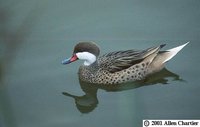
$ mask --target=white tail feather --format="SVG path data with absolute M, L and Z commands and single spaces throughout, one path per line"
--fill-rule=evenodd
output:
M 189 42 L 186 43 L 180 46 L 167 50 L 169 55 L 168 56 L 163 62 L 164 63 L 168 61 L 174 57 L 182 48 L 186 46 Z

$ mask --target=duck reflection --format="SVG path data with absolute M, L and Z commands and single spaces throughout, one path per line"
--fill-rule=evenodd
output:
M 85 94 L 86 95 L 80 96 L 78 96 L 70 94 L 66 92 L 63 92 L 63 95 L 70 97 L 72 97 L 75 101 L 76 106 L 78 110 L 82 113 L 88 113 L 92 111 L 97 107 L 98 103 L 97 93 L 98 89 L 102 89 L 108 91 L 114 92 L 121 91 L 138 88 L 139 87 L 152 85 L 161 84 L 169 84 L 170 81 L 183 81 L 178 75 L 172 72 L 171 72 L 165 68 L 163 70 L 159 72 L 149 76 L 146 79 L 139 81 L 129 83 L 112 85 L 106 85 L 92 84 L 84 82 L 80 80 L 79 80 L 81 88 Z

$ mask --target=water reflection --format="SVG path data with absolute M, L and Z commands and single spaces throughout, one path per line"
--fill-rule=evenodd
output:
M 178 75 L 172 72 L 171 72 L 165 68 L 163 70 L 146 78 L 146 79 L 140 81 L 123 84 L 113 85 L 102 85 L 86 83 L 79 80 L 81 88 L 84 92 L 86 94 L 82 96 L 78 96 L 70 94 L 66 92 L 63 92 L 63 95 L 70 97 L 72 97 L 75 101 L 76 106 L 78 110 L 82 113 L 88 113 L 94 110 L 97 106 L 99 102 L 98 103 L 97 93 L 98 89 L 102 89 L 108 91 L 114 92 L 121 91 L 138 88 L 144 86 L 160 84 L 169 84 L 169 81 L 183 81 Z

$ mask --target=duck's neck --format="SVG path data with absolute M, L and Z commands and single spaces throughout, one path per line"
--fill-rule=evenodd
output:
M 83 66 L 88 66 L 92 65 L 95 61 L 94 62 L 86 60 L 85 60 L 83 64 L 85 65 Z
M 93 62 L 94 64 L 97 59 L 95 55 L 91 53 L 87 52 L 79 52 L 81 53 L 76 53 L 77 57 L 82 60 L 84 60 L 84 66 L 89 66 L 93 64 Z

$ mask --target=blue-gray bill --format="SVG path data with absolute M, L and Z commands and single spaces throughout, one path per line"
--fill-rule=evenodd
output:
M 73 56 L 62 61 L 62 64 L 68 64 L 77 60 L 78 60 L 78 58 L 76 54 L 73 55 Z
M 70 59 L 72 58 L 67 58 L 68 59 L 64 59 L 62 62 L 62 64 L 67 64 L 71 63 Z

